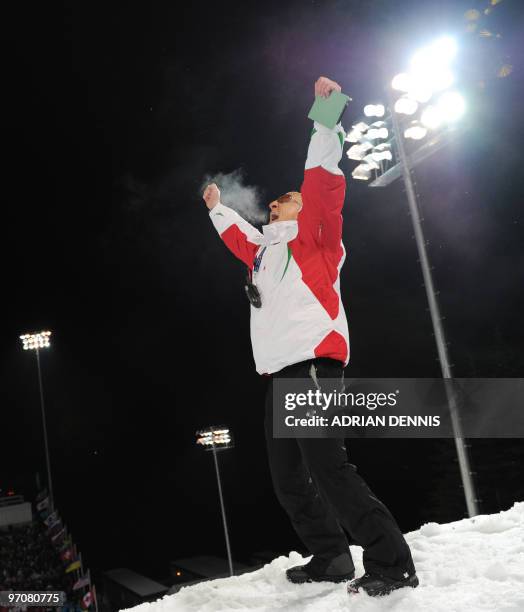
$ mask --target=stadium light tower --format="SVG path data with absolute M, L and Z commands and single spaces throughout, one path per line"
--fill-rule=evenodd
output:
M 370 181 L 369 187 L 385 187 L 398 178 L 403 178 L 411 218 L 434 332 L 442 375 L 446 382 L 447 399 L 467 509 L 470 518 L 478 514 L 477 499 L 466 446 L 463 437 L 456 397 L 452 385 L 447 382 L 453 376 L 447 350 L 447 344 L 431 271 L 416 193 L 411 174 L 413 168 L 448 143 L 456 132 L 466 106 L 464 98 L 458 91 L 451 89 L 455 78 L 450 68 L 457 51 L 456 42 L 449 37 L 442 37 L 414 54 L 408 72 L 397 74 L 392 80 L 388 96 L 388 105 L 376 104 L 364 106 L 364 116 L 385 118 L 369 125 L 363 121 L 353 125 L 346 139 L 352 145 L 347 152 L 348 158 L 361 162 L 352 172 L 353 179 Z
M 234 447 L 231 431 L 227 428 L 222 426 L 212 426 L 196 432 L 197 439 L 196 442 L 203 447 L 205 451 L 212 451 L 213 455 L 217 479 L 220 502 L 229 566 L 230 576 L 234 576 L 231 551 L 227 524 L 225 507 L 222 490 L 220 474 L 217 453 L 220 450 L 225 450 Z
M 40 349 L 50 347 L 50 341 L 51 331 L 43 331 L 38 333 L 29 333 L 21 335 L 20 338 L 22 341 L 24 350 L 34 350 L 36 355 L 38 378 L 43 427 L 46 459 L 48 484 L 51 510 L 52 513 L 54 509 L 54 502 L 50 462 L 47 432 L 44 397 L 40 361 Z

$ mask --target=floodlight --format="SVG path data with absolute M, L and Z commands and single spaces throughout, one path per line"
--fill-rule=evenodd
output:
M 421 123 L 425 126 L 430 129 L 437 129 L 442 124 L 444 120 L 444 116 L 440 108 L 435 106 L 430 105 L 424 109 L 421 115 Z
M 454 80 L 454 75 L 450 70 L 446 68 L 441 68 L 443 69 L 433 71 L 432 73 L 428 75 L 429 82 L 434 92 L 446 89 L 452 85 Z
M 348 158 L 353 160 L 360 161 L 365 156 L 366 152 L 362 147 L 361 144 L 355 144 L 348 149 L 347 153 L 346 153 Z
M 454 80 L 453 73 L 446 67 L 436 66 L 426 68 L 422 73 L 413 73 L 411 83 L 406 92 L 408 96 L 422 103 L 427 102 L 435 92 L 441 91 L 451 86 Z
M 437 107 L 442 114 L 445 121 L 455 121 L 462 117 L 465 111 L 465 100 L 461 94 L 453 91 L 454 92 L 447 92 L 441 95 L 437 102 Z
M 457 44 L 456 40 L 449 36 L 443 36 L 435 42 L 432 46 L 435 56 L 439 57 L 442 63 L 448 63 L 452 61 L 455 57 L 457 52 Z
M 360 122 L 353 126 L 348 135 L 345 139 L 348 142 L 355 143 L 360 141 L 364 134 L 368 129 L 369 126 L 364 122 Z
M 383 127 L 384 128 L 370 128 L 366 134 L 366 137 L 370 139 L 370 140 L 383 139 L 387 139 L 389 133 L 387 128 Z
M 437 40 L 430 45 L 421 49 L 414 54 L 410 63 L 411 71 L 423 74 L 438 67 L 445 67 L 452 61 L 456 54 L 457 50 L 457 45 L 455 40 L 450 37 L 446 36 Z
M 395 102 L 394 108 L 395 112 L 401 114 L 412 115 L 417 111 L 418 107 L 418 101 L 414 100 L 407 96 L 403 96 Z
M 364 142 L 353 145 L 349 148 L 347 152 L 348 158 L 354 160 L 358 161 L 362 159 L 366 154 L 369 150 L 373 148 L 372 144 L 368 142 Z
M 392 155 L 391 151 L 384 151 L 382 152 L 374 152 L 371 154 L 373 159 L 376 161 L 391 161 L 392 159 Z
M 204 450 L 213 450 L 214 447 L 217 450 L 229 448 L 233 447 L 232 437 L 229 429 L 222 427 L 210 427 L 210 428 L 196 432 L 197 439 L 196 442 L 204 447 Z
M 419 140 L 425 137 L 427 133 L 427 128 L 422 125 L 417 121 L 414 121 L 404 132 L 404 137 L 408 139 Z
M 363 134 L 360 131 L 353 128 L 346 137 L 345 140 L 346 142 L 355 143 L 359 142 Z
M 369 170 L 378 170 L 380 167 L 373 157 L 373 155 L 371 154 L 367 154 L 363 159 L 363 163 L 364 169 Z
M 433 91 L 430 85 L 426 82 L 420 79 L 415 79 L 411 88 L 409 89 L 408 94 L 409 98 L 421 103 L 426 103 L 432 97 Z
M 355 168 L 352 172 L 352 176 L 354 179 L 361 180 L 368 180 L 371 176 L 371 171 L 367 166 L 366 164 L 361 164 Z
M 352 129 L 354 129 L 362 133 L 366 132 L 369 126 L 364 122 L 360 122 L 355 125 L 352 126 Z
M 384 105 L 380 104 L 372 105 L 374 104 L 369 104 L 364 107 L 364 112 L 365 116 L 371 117 L 376 116 L 376 117 L 380 117 L 384 116 L 385 112 L 385 108 Z
M 454 78 L 448 66 L 455 56 L 457 49 L 456 41 L 447 35 L 438 39 L 430 45 L 421 49 L 414 54 L 410 62 L 410 72 L 399 73 L 393 79 L 391 85 L 393 89 L 409 94 L 409 97 L 421 103 L 428 102 L 434 92 L 444 90 L 452 85 Z M 396 111 L 402 113 L 405 111 Z
M 392 159 L 391 146 L 387 143 L 382 143 L 374 148 L 371 154 L 372 159 L 377 162 L 386 160 L 391 161 Z
M 21 335 L 20 338 L 23 343 L 23 350 L 37 350 L 41 348 L 48 348 L 50 345 L 50 341 L 49 339 L 51 335 L 51 331 L 44 331 L 37 333 L 29 333 Z
M 391 84 L 392 88 L 398 91 L 407 92 L 412 86 L 412 78 L 409 74 L 405 73 L 398 73 L 392 80 Z

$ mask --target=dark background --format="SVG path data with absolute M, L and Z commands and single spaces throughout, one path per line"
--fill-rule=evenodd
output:
M 354 99 L 344 124 L 359 119 L 363 104 L 381 98 L 391 77 L 406 67 L 411 52 L 444 32 L 459 37 L 461 81 L 468 93 L 468 128 L 458 140 L 419 167 L 415 174 L 455 376 L 523 376 L 523 230 L 522 113 L 523 87 L 521 2 L 504 0 L 482 23 L 501 38 L 465 32 L 464 10 L 487 7 L 488 2 L 371 0 L 326 2 L 118 3 L 78 2 L 63 8 L 28 4 L 5 7 L 2 27 L 2 189 L 3 330 L 0 356 L 1 428 L 0 486 L 33 497 L 36 471 L 46 477 L 34 355 L 21 351 L 19 333 L 51 328 L 52 349 L 41 353 L 56 504 L 88 566 L 101 569 L 123 566 L 157 577 L 167 574 L 167 560 L 195 554 L 225 554 L 212 458 L 193 444 L 196 428 L 224 422 L 234 429 L 236 448 L 220 455 L 234 553 L 239 560 L 262 547 L 285 553 L 301 546 L 271 491 L 262 430 L 262 406 L 266 381 L 255 373 L 251 355 L 242 266 L 225 250 L 209 221 L 199 190 L 204 175 L 241 169 L 247 183 L 261 188 L 263 205 L 281 193 L 300 186 L 310 127 L 306 116 L 313 99 L 313 83 L 321 74 L 335 78 Z M 400 182 L 380 191 L 350 181 L 346 200 L 344 239 L 349 255 L 341 279 L 350 328 L 352 358 L 347 376 L 434 377 L 440 372 L 405 196 Z M 353 440 L 350 457 L 407 532 L 429 521 L 445 522 L 466 516 L 453 440 Z M 521 440 L 472 440 L 471 452 L 483 513 L 498 512 L 523 499 Z M 498 79 L 498 68 L 508 62 L 511 75 Z M 349 174 L 353 166 L 344 155 L 341 167 Z

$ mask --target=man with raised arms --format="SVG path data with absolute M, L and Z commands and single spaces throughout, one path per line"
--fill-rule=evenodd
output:
M 275 492 L 303 543 L 313 556 L 309 563 L 286 570 L 288 579 L 295 583 L 318 581 L 349 581 L 348 590 L 356 593 L 361 588 L 371 595 L 383 595 L 402 587 L 416 587 L 418 582 L 410 550 L 392 515 L 373 493 L 349 462 L 343 438 L 274 438 L 272 427 L 272 382 L 274 377 L 311 378 L 317 383 L 323 378 L 340 379 L 349 360 L 348 326 L 340 292 L 340 271 L 345 259 L 345 250 L 342 241 L 342 210 L 345 198 L 346 180 L 338 165 L 342 155 L 345 132 L 339 122 L 332 130 L 314 122 L 301 190 L 288 192 L 269 203 L 269 221 L 260 232 L 230 208 L 220 203 L 220 192 L 216 184 L 207 185 L 203 195 L 212 222 L 224 243 L 248 267 L 250 280 L 247 289 L 251 304 L 251 340 L 257 372 L 271 377 L 266 399 L 265 428 L 269 463 Z M 364 575 L 354 580 L 355 571 L 345 530 L 352 540 L 363 548 Z M 315 95 L 327 98 L 333 92 L 342 90 L 337 83 L 324 76 L 315 82 Z

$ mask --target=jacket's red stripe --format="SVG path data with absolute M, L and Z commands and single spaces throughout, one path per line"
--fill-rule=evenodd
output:
M 302 273 L 302 279 L 333 321 L 338 317 L 340 305 L 340 298 L 333 286 L 338 276 L 338 266 L 343 255 L 342 241 L 342 219 L 341 212 L 345 195 L 345 176 L 331 174 L 320 166 L 306 171 L 302 189 L 303 207 L 298 217 L 298 236 L 290 244 L 293 256 Z
M 252 268 L 254 257 L 259 245 L 249 242 L 245 233 L 241 231 L 236 224 L 233 224 L 220 235 L 226 245 L 233 253 L 237 257 L 243 261 L 250 268 Z
M 335 331 L 331 331 L 314 349 L 314 353 L 316 357 L 327 357 L 332 359 L 341 361 L 345 363 L 348 355 L 348 346 L 343 336 L 339 333 Z

